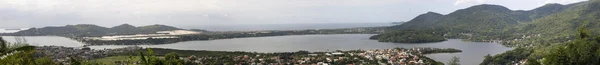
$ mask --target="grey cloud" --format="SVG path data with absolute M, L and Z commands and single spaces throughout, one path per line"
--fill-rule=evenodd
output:
M 465 8 L 474 5 L 486 3 L 503 5 L 516 10 L 526 10 L 541 6 L 546 3 L 555 1 L 543 0 L 481 0 L 481 3 L 471 3 L 456 5 L 457 0 L 0 0 L 0 23 L 0 28 L 5 27 L 33 27 L 54 26 L 72 24 L 96 24 L 109 27 L 125 23 L 136 25 L 141 25 L 162 24 L 178 26 L 200 26 L 215 25 L 238 24 L 277 24 L 300 23 L 370 23 L 379 22 L 383 23 L 397 21 L 404 21 L 409 20 L 418 15 L 430 11 L 447 14 L 455 10 Z M 577 2 L 579 1 L 563 1 L 565 2 Z

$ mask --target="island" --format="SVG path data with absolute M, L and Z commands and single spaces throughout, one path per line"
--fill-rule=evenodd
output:
M 446 41 L 447 39 L 442 36 L 444 35 L 435 32 L 419 31 L 410 31 L 406 30 L 404 31 L 400 31 L 388 32 L 370 37 L 369 39 L 377 40 L 380 42 L 386 42 L 403 43 L 422 43 L 437 42 Z

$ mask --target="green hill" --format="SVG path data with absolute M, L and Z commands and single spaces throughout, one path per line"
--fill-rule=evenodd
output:
M 432 12 L 420 15 L 413 19 L 401 25 L 393 26 L 387 28 L 394 31 L 413 30 L 434 30 L 434 32 L 440 32 L 435 35 L 444 35 L 445 38 L 458 38 L 473 41 L 484 41 L 503 40 L 514 39 L 522 35 L 516 33 L 518 27 L 528 24 L 532 21 L 549 16 L 556 13 L 562 12 L 573 5 L 548 4 L 538 8 L 531 10 L 526 11 L 520 10 L 511 10 L 505 7 L 498 5 L 482 4 L 463 9 L 458 10 L 454 12 L 444 15 Z M 382 36 L 385 37 L 395 37 L 393 36 Z M 388 32 L 391 33 L 398 33 L 396 32 Z
M 571 7 L 567 8 L 564 11 L 557 13 L 538 19 L 531 21 L 533 22 L 523 24 L 517 27 L 516 31 L 521 34 L 525 35 L 527 34 L 531 35 L 532 34 L 536 34 L 541 35 L 537 38 L 525 39 L 523 40 L 530 41 L 534 41 L 537 43 L 525 43 L 528 44 L 536 44 L 551 45 L 547 43 L 567 42 L 566 41 L 574 39 L 576 31 L 578 27 L 586 22 L 586 27 L 593 33 L 599 33 L 600 31 L 600 4 L 597 0 L 593 2 L 586 2 L 571 4 Z M 523 44 L 522 42 L 518 44 Z
M 63 26 L 51 27 L 37 28 L 33 28 L 26 30 L 21 31 L 10 34 L 7 35 L 23 35 L 32 36 L 51 35 L 67 36 L 80 35 L 88 35 L 92 36 L 97 35 L 105 35 L 107 28 L 95 25 L 87 24 L 80 24 L 76 25 L 71 25 Z
M 520 23 L 527 22 L 543 17 L 547 16 L 554 13 L 560 12 L 565 9 L 566 5 L 554 4 L 549 4 L 529 11 L 525 11 L 517 10 L 519 11 L 514 11 L 502 6 L 486 4 L 481 4 L 483 5 L 478 5 L 470 7 L 465 9 L 461 9 L 446 15 L 439 14 L 437 13 L 431 12 L 424 14 L 418 16 L 412 20 L 402 25 L 394 26 L 388 28 L 393 29 L 399 30 L 406 29 L 433 29 L 437 28 L 442 29 L 453 30 L 459 32 L 483 32 L 498 31 L 502 31 L 506 30 L 506 28 L 510 27 L 514 27 Z
M 514 11 L 498 5 L 480 5 L 474 6 L 464 9 L 458 10 L 449 14 L 440 16 L 439 15 L 425 14 L 419 16 L 412 20 L 401 25 L 388 27 L 389 31 L 394 31 L 378 35 L 372 36 L 371 39 L 384 40 L 383 42 L 391 42 L 386 40 L 396 40 L 411 39 L 409 37 L 414 37 L 415 35 L 429 38 L 411 38 L 414 39 L 421 40 L 447 38 L 457 38 L 472 41 L 489 41 L 498 42 L 508 46 L 516 47 L 516 49 L 500 54 L 492 56 L 486 56 L 482 64 L 483 65 L 503 65 L 514 64 L 515 61 L 527 60 L 531 63 L 553 63 L 541 61 L 549 55 L 562 56 L 567 56 L 571 59 L 559 59 L 565 57 L 551 58 L 554 56 L 550 56 L 549 61 L 590 61 L 588 57 L 582 57 L 589 54 L 589 51 L 583 52 L 562 51 L 562 53 L 568 52 L 565 54 L 556 54 L 556 48 L 561 48 L 574 50 L 591 49 L 599 48 L 597 46 L 591 45 L 580 44 L 582 47 L 573 48 L 564 46 L 572 45 L 581 41 L 582 40 L 577 38 L 582 36 L 577 32 L 579 28 L 585 27 L 590 33 L 590 35 L 599 35 L 600 31 L 600 0 L 591 0 L 583 2 L 565 5 L 557 4 L 548 4 L 532 10 L 523 11 L 523 10 Z M 426 31 L 413 32 L 414 30 L 430 30 Z M 402 31 L 412 32 L 412 33 L 398 32 L 396 31 Z M 432 35 L 443 35 L 443 37 L 437 36 L 429 36 Z M 440 32 L 438 33 L 431 33 L 433 32 Z
M 407 22 L 403 23 L 404 24 L 388 27 L 390 29 L 415 29 L 428 28 L 432 28 L 432 27 L 428 25 L 431 25 L 437 23 L 440 18 L 444 16 L 444 15 L 438 13 L 432 12 L 427 12 L 429 13 L 422 14 Z
M 593 0 L 589 1 L 566 5 L 556 4 L 549 4 L 532 10 L 522 11 L 514 11 L 498 5 L 479 5 L 459 10 L 443 16 L 437 20 L 431 20 L 425 21 L 421 20 L 409 21 L 403 25 L 388 27 L 393 31 L 433 30 L 444 35 L 444 38 L 458 38 L 473 41 L 493 41 L 502 43 L 508 46 L 513 46 L 518 48 L 505 53 L 493 56 L 487 56 L 488 59 L 484 60 L 484 65 L 501 65 L 512 64 L 510 62 L 531 59 L 535 59 L 530 61 L 538 61 L 545 55 L 551 54 L 552 48 L 564 48 L 565 43 L 573 42 L 578 36 L 577 30 L 582 26 L 589 30 L 591 35 L 598 35 L 600 32 L 600 0 Z M 396 38 L 409 35 L 418 35 L 413 33 L 395 32 L 388 32 L 383 34 L 372 36 L 378 39 L 388 37 Z M 429 36 L 433 39 L 440 38 L 435 36 Z M 431 33 L 431 31 L 425 32 L 415 32 L 418 33 Z M 433 17 L 429 19 L 434 19 Z
M 518 48 L 498 55 L 490 56 L 486 56 L 486 58 L 481 65 L 502 65 L 511 64 L 515 61 L 523 60 L 527 60 L 529 65 L 535 65 L 539 63 L 543 63 L 551 65 L 571 64 L 578 65 L 597 65 L 598 55 L 598 51 L 597 40 L 600 38 L 588 39 L 587 36 L 597 36 L 600 31 L 600 0 L 592 0 L 584 2 L 576 3 L 567 5 L 563 10 L 538 19 L 533 20 L 528 23 L 523 23 L 516 27 L 513 34 L 521 35 L 524 37 L 516 38 L 513 43 L 508 44 L 518 46 Z M 586 30 L 588 31 L 581 31 Z
M 110 28 L 109 33 L 110 34 L 133 34 L 137 32 L 134 32 L 138 30 L 138 28 L 132 25 L 127 24 L 123 24 L 118 26 L 112 27 Z
M 162 25 L 160 25 L 156 24 L 158 25 L 153 25 L 145 26 L 137 27 L 140 31 L 139 30 L 140 34 L 142 32 L 149 32 L 153 33 L 155 32 L 162 31 L 177 30 L 182 30 L 182 29 L 170 26 Z
M 162 25 L 153 25 L 136 27 L 128 24 L 124 24 L 117 26 L 109 28 L 99 26 L 90 24 L 80 24 L 76 25 L 71 25 L 63 26 L 49 27 L 37 28 L 33 28 L 26 30 L 20 31 L 15 33 L 5 34 L 4 35 L 25 36 L 41 36 L 46 35 L 67 36 L 93 36 L 114 35 L 119 35 L 134 34 L 138 34 L 155 33 L 159 31 L 160 31 L 181 30 L 183 30 L 182 29 L 170 26 Z

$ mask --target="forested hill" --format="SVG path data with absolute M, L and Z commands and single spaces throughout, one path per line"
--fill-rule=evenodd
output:
M 407 29 L 424 28 L 428 28 L 431 26 L 428 26 L 436 23 L 437 23 L 439 19 L 443 16 L 445 15 L 443 15 L 438 13 L 432 12 L 427 12 L 429 13 L 422 14 L 411 20 L 400 25 L 395 25 L 397 26 L 388 27 L 391 29 Z
M 533 10 L 526 11 L 518 10 L 514 11 L 502 6 L 498 5 L 482 4 L 483 5 L 478 5 L 470 7 L 465 9 L 461 9 L 446 15 L 439 14 L 434 12 L 429 12 L 425 14 L 420 15 L 404 24 L 390 27 L 390 29 L 400 29 L 398 30 L 407 29 L 428 29 L 437 28 L 459 30 L 463 31 L 482 32 L 503 30 L 507 27 L 511 27 L 516 25 L 520 23 L 527 22 L 553 14 L 559 12 L 563 11 L 567 5 L 554 4 L 550 4 L 537 8 Z
M 537 38 L 527 39 L 522 40 L 529 41 L 534 41 L 537 43 L 529 43 L 531 44 L 535 44 L 552 45 L 548 43 L 566 42 L 575 38 L 576 36 L 577 28 L 583 25 L 594 35 L 600 33 L 600 0 L 593 0 L 595 1 L 581 2 L 583 3 L 570 4 L 570 7 L 566 8 L 561 12 L 555 13 L 548 16 L 544 17 L 534 20 L 529 23 L 524 23 L 517 27 L 516 28 L 515 32 L 519 34 L 534 34 L 541 35 Z
M 162 25 L 152 25 L 136 27 L 128 24 L 124 24 L 117 26 L 109 28 L 99 26 L 90 24 L 79 24 L 75 25 L 70 25 L 53 27 L 33 28 L 26 30 L 21 31 L 14 33 L 9 34 L 5 34 L 5 35 L 26 36 L 39 36 L 46 35 L 67 36 L 94 36 L 113 35 L 117 35 L 134 34 L 155 33 L 159 31 L 161 31 L 182 30 L 182 29 L 170 26 Z
M 585 38 L 588 36 L 597 36 L 600 32 L 600 0 L 591 0 L 583 2 L 565 5 L 557 4 L 548 4 L 532 10 L 520 11 L 510 10 L 504 7 L 496 5 L 479 5 L 459 10 L 443 16 L 437 20 L 420 21 L 416 20 L 418 17 L 402 25 L 389 27 L 389 29 L 396 31 L 409 31 L 421 29 L 426 30 L 435 30 L 433 31 L 425 31 L 420 33 L 426 33 L 439 32 L 446 38 L 458 38 L 473 41 L 499 42 L 508 46 L 514 46 L 516 49 L 497 55 L 491 56 L 487 56 L 481 65 L 508 65 L 517 64 L 514 62 L 525 61 L 528 63 L 541 63 L 553 65 L 564 65 L 559 63 L 581 65 L 597 65 L 600 47 L 598 47 L 597 41 L 599 38 L 595 37 Z M 375 35 L 380 39 L 388 40 L 392 39 L 401 40 L 396 38 L 410 34 L 398 34 L 393 36 L 389 36 Z M 388 32 L 387 35 L 397 32 Z M 430 36 L 433 37 L 440 37 L 438 36 Z
M 581 4 L 587 4 L 583 2 L 582 3 L 578 3 L 566 5 L 558 4 L 549 4 L 536 8 L 532 10 L 511 10 L 505 7 L 499 5 L 495 5 L 487 4 L 478 5 L 455 11 L 446 15 L 441 14 L 433 12 L 429 12 L 425 14 L 420 15 L 409 21 L 401 25 L 392 26 L 387 28 L 387 29 L 395 31 L 410 30 L 431 30 L 423 33 L 433 33 L 437 32 L 437 35 L 442 35 L 447 38 L 458 38 L 473 41 L 489 41 L 510 40 L 518 38 L 524 35 L 530 35 L 534 33 L 523 33 L 531 30 L 523 29 L 523 27 L 527 27 L 527 25 L 532 25 L 532 23 L 539 23 L 535 22 L 542 19 L 551 18 L 548 16 L 565 16 L 563 15 L 554 15 L 562 12 L 568 11 Z M 380 37 L 395 37 L 393 36 L 377 36 Z M 551 27 L 544 27 L 547 28 L 553 28 Z M 388 38 L 381 38 L 384 39 L 390 39 Z

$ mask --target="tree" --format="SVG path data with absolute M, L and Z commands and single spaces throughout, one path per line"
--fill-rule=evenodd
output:
M 543 61 L 541 62 L 542 64 L 553 65 L 596 65 L 600 64 L 600 62 L 596 62 L 600 60 L 600 55 L 596 53 L 600 53 L 600 47 L 599 41 L 600 43 L 600 38 L 597 36 L 591 36 L 590 32 L 585 29 L 585 24 L 578 29 L 578 32 L 579 30 L 578 36 L 575 40 L 566 44 L 566 46 L 562 46 L 554 48 L 554 50 L 550 51 L 550 54 L 548 54 L 544 55 Z
M 165 57 L 166 65 L 183 65 L 182 62 L 183 64 L 182 60 L 179 59 L 179 55 L 177 53 L 173 52 L 166 54 Z
M 142 64 L 151 65 L 148 63 L 148 59 L 147 61 L 146 57 L 143 52 L 139 52 L 140 58 L 140 62 L 141 60 Z
M 170 53 L 165 56 L 165 59 L 161 59 L 155 56 L 154 55 L 153 51 L 151 49 L 147 49 L 147 53 L 139 52 L 139 54 L 141 58 L 140 58 L 143 65 L 183 65 L 183 64 L 182 60 L 179 60 L 179 55 L 178 55 L 175 53 Z M 164 60 L 167 59 L 169 60 Z
M 170 60 L 179 59 L 179 55 L 177 53 L 173 52 L 169 53 L 165 55 L 165 60 Z
M 8 43 L 4 40 L 2 39 L 4 38 L 0 37 L 0 53 L 4 54 L 7 49 L 8 51 Z
M 482 63 L 479 64 L 481 65 L 487 65 L 491 62 L 489 61 L 492 61 L 493 57 L 489 54 L 485 56 L 484 55 L 484 59 Z
M 450 62 L 449 60 L 448 65 L 460 65 L 459 61 L 460 63 L 459 57 L 454 56 L 451 60 L 450 58 Z
M 72 65 L 82 65 L 81 61 L 78 60 L 72 57 L 69 58 L 69 63 Z
M 1 37 L 0 38 L 0 59 L 2 59 L 4 57 L 8 56 L 8 54 L 15 53 L 19 51 L 29 51 L 34 50 L 35 47 L 27 45 L 23 43 L 16 43 L 11 45 L 7 42 Z M 23 45 L 18 45 L 21 44 Z
M 527 60 L 528 62 L 524 64 L 527 65 L 541 65 L 539 61 L 536 59 L 532 58 L 528 58 Z

